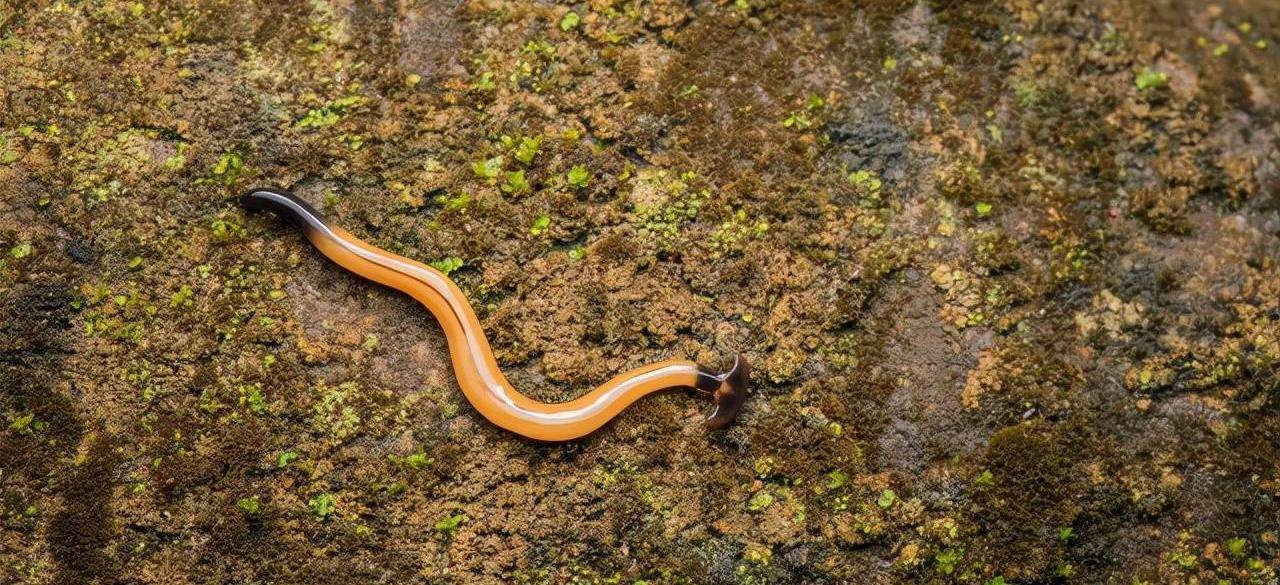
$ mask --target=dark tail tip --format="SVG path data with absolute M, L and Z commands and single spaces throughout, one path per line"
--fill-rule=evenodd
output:
M 738 353 L 731 368 L 727 371 L 713 377 L 719 384 L 713 389 L 712 398 L 715 406 L 712 412 L 707 418 L 705 423 L 708 428 L 717 429 L 724 428 L 732 422 L 746 399 L 749 382 L 750 367 L 745 357 Z
M 289 194 L 287 192 L 264 188 L 257 188 L 249 191 L 245 193 L 238 199 L 238 203 L 244 208 L 252 210 L 271 209 L 271 196 L 285 197 Z
M 319 228 L 324 226 L 324 217 L 310 205 L 295 195 L 287 191 L 271 188 L 257 188 L 247 192 L 239 198 L 239 202 L 242 207 L 252 210 L 269 210 L 303 228 Z

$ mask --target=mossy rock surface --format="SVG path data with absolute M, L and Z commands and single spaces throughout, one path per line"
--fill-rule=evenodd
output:
M 1280 533 L 1280 216 L 1277 204 L 1280 91 L 1280 5 L 1269 1 L 738 2 L 255 2 L 12 1 L 0 8 L 0 583 L 1275 583 Z M 754 391 L 735 426 L 711 433 L 701 427 L 705 401 L 680 391 L 644 399 L 594 436 L 565 445 L 534 444 L 490 426 L 455 387 L 441 330 L 417 303 L 333 267 L 282 222 L 238 209 L 236 196 L 256 184 L 289 188 L 365 241 L 448 270 L 474 304 L 502 367 L 517 387 L 544 401 L 567 401 L 624 369 L 679 356 L 718 366 L 740 351 L 754 364 Z

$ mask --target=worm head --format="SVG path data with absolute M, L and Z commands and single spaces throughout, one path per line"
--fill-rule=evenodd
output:
M 714 429 L 724 428 L 733 421 L 745 400 L 749 381 L 750 366 L 745 358 L 740 354 L 735 356 L 734 363 L 728 371 L 718 374 L 700 371 L 698 387 L 712 393 L 714 408 L 705 421 L 706 427 Z

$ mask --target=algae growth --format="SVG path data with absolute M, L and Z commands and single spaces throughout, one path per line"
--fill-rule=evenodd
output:
M 390 2 L 327 0 L 293 3 L 44 0 L 0 5 L 0 583 L 120 583 L 1275 583 L 1280 532 L 1280 206 L 1276 205 L 1280 7 L 1273 2 L 788 1 Z M 283 224 L 236 207 L 239 193 L 259 183 L 288 187 L 367 242 L 448 270 L 472 301 L 513 384 L 542 400 L 568 400 L 624 369 L 679 356 L 716 366 L 741 351 L 755 364 L 754 392 L 735 426 L 704 431 L 705 400 L 678 392 L 644 399 L 597 435 L 566 445 L 537 445 L 497 430 L 474 412 L 453 384 L 441 331 L 421 306 L 333 267 Z

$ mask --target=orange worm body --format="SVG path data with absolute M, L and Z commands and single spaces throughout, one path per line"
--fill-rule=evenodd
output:
M 722 428 L 732 421 L 745 398 L 749 368 L 742 356 L 737 356 L 732 367 L 725 373 L 714 373 L 691 361 L 673 360 L 655 363 L 618 375 L 580 398 L 564 403 L 543 403 L 517 392 L 502 375 L 476 315 L 460 289 L 442 271 L 369 245 L 340 228 L 328 224 L 316 210 L 290 193 L 260 188 L 245 195 L 240 202 L 250 209 L 269 209 L 299 225 L 310 242 L 338 265 L 363 277 L 408 294 L 424 305 L 436 317 L 445 333 L 456 378 L 467 399 L 485 418 L 502 428 L 533 439 L 548 441 L 562 441 L 578 438 L 597 430 L 642 396 L 667 388 L 690 387 L 709 393 L 715 406 L 705 422 L 709 428 Z

